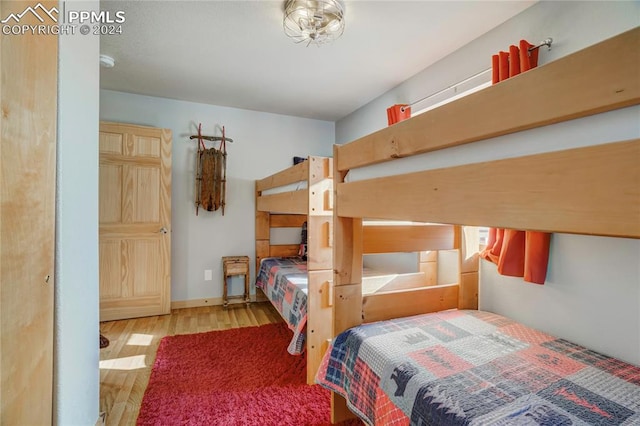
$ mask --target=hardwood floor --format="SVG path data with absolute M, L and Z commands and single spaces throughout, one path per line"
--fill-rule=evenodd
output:
M 134 319 L 105 322 L 100 324 L 100 332 L 110 340 L 110 346 L 100 350 L 100 412 L 106 412 L 106 425 L 135 425 L 143 395 L 147 385 L 160 340 L 167 335 L 186 334 L 266 324 L 283 321 L 269 302 L 251 303 L 248 308 L 243 304 L 230 305 L 226 310 L 219 306 L 215 306 L 172 310 L 170 315 L 147 317 Z

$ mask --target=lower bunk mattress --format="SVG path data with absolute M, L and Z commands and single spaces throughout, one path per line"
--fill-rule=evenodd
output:
M 304 351 L 306 334 L 308 281 L 306 261 L 298 257 L 288 258 L 265 258 L 261 260 L 260 267 L 256 280 L 256 287 L 260 288 L 278 311 L 294 334 L 287 351 L 293 355 L 299 355 Z
M 453 310 L 361 325 L 341 333 L 327 350 L 315 381 L 346 398 L 349 408 L 370 425 L 406 424 L 425 425 L 640 425 L 640 368 L 530 328 L 502 316 L 482 311 Z

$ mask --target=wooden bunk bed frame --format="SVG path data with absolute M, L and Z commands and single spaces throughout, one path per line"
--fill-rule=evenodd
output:
M 299 244 L 271 244 L 271 228 L 300 227 L 307 220 L 308 247 L 307 252 L 307 271 L 308 275 L 306 355 L 307 359 L 307 380 L 309 384 L 314 383 L 315 375 L 332 334 L 333 294 L 333 163 L 330 158 L 310 156 L 308 160 L 256 181 L 256 274 L 259 269 L 261 260 L 268 257 L 297 257 Z M 363 227 L 363 254 L 372 254 L 402 252 L 419 252 L 419 258 L 415 273 L 396 274 L 385 280 L 383 285 L 367 298 L 371 315 L 384 314 L 385 309 L 382 303 L 405 292 L 437 284 L 437 251 L 457 249 L 463 244 L 461 227 L 437 224 L 393 224 L 372 222 Z M 470 272 L 467 297 L 469 307 L 477 307 L 477 256 L 468 259 L 466 270 Z M 409 315 L 424 301 L 418 298 L 404 305 L 404 311 Z M 301 183 L 306 183 L 306 188 L 287 190 Z M 281 192 L 264 193 L 280 187 Z M 452 284 L 451 289 L 457 288 L 457 284 Z
M 460 145 L 639 104 L 640 100 L 640 27 L 450 103 L 347 144 L 334 146 L 334 271 L 333 335 L 364 322 L 406 315 L 406 305 L 420 298 L 419 309 L 424 313 L 456 308 L 470 308 L 469 295 L 475 291 L 469 280 L 461 279 L 460 285 L 436 286 L 398 295 L 376 303 L 382 308 L 372 313 L 362 295 L 363 218 L 372 218 L 436 222 L 460 225 L 490 226 L 541 231 L 640 238 L 640 140 L 614 141 L 601 145 L 378 178 L 347 183 L 344 178 L 351 169 Z M 345 399 L 332 394 L 332 423 L 355 416 L 347 409 Z M 495 181 L 500 181 L 500 192 L 491 190 Z M 470 272 L 464 260 L 461 272 Z M 463 231 L 458 231 L 458 245 L 462 240 Z
M 310 156 L 307 160 L 262 179 L 256 181 L 256 222 L 255 226 L 256 244 L 256 275 L 259 270 L 261 260 L 268 257 L 289 257 L 298 255 L 299 244 L 271 245 L 271 228 L 301 227 L 303 222 L 307 221 L 307 271 L 308 275 L 306 352 L 307 360 L 307 381 L 312 383 L 326 346 L 326 341 L 331 335 L 331 325 L 332 309 L 328 299 L 328 284 L 332 278 L 332 253 L 333 191 L 332 172 L 333 164 L 330 158 L 314 156 Z M 300 183 L 306 181 L 306 188 L 267 194 L 262 193 L 266 191 Z

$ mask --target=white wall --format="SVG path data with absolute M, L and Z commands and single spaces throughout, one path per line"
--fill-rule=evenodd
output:
M 491 56 L 501 50 L 508 50 L 509 44 L 517 44 L 521 38 L 536 43 L 551 36 L 554 41 L 549 52 L 544 46 L 539 52 L 539 65 L 552 61 L 639 25 L 640 19 L 640 1 L 542 1 L 436 63 L 342 119 L 336 123 L 336 143 L 345 143 L 387 126 L 386 108 L 396 103 L 411 103 L 459 82 L 479 72 L 491 68 Z M 414 112 L 428 105 L 423 103 L 413 107 Z
M 480 299 L 481 308 L 514 318 L 524 323 L 584 345 L 594 350 L 640 365 L 640 243 L 636 240 L 576 235 L 554 234 L 547 279 L 544 285 L 526 284 L 520 279 L 496 275 L 494 264 L 485 261 L 481 262 L 482 285 Z
M 59 36 L 59 75 L 56 212 L 56 257 L 54 383 L 54 423 L 60 425 L 95 425 L 99 411 L 99 368 L 98 269 L 98 169 L 99 37 L 78 35 Z M 66 1 L 66 9 L 83 10 L 99 10 L 99 1 Z
M 552 239 L 548 279 L 544 286 L 525 283 L 520 279 L 498 276 L 494 265 L 484 262 L 481 267 L 480 308 L 509 316 L 531 326 L 636 364 L 640 365 L 640 242 L 635 240 L 554 234 Z M 553 49 L 540 51 L 540 64 L 548 62 L 635 27 L 640 23 L 640 2 L 540 2 L 353 113 L 336 124 L 336 139 L 339 144 L 349 141 L 386 126 L 385 109 L 394 103 L 411 102 L 464 79 L 490 66 L 490 55 L 524 38 L 534 43 L 549 36 L 554 39 Z M 423 168 L 432 168 L 584 145 L 640 137 L 640 106 L 494 139 L 421 156 L 417 161 L 399 162 L 406 171 L 417 163 Z M 376 174 L 385 173 L 382 165 Z
M 169 128 L 173 131 L 172 171 L 172 301 L 180 301 L 222 297 L 222 272 L 221 257 L 231 255 L 247 255 L 251 257 L 252 289 L 255 276 L 255 192 L 254 181 L 292 165 L 292 157 L 314 155 L 331 156 L 335 130 L 334 123 L 330 122 L 173 100 L 102 90 L 100 100 L 100 120 Z M 196 217 L 194 202 L 195 159 L 197 142 L 188 138 L 197 132 L 197 125 L 202 122 L 203 134 L 221 136 L 220 126 L 225 125 L 227 136 L 235 141 L 227 145 L 227 203 L 224 217 L 220 211 L 208 212 L 201 209 Z M 241 293 L 240 277 L 235 277 L 231 289 L 234 294 Z M 205 269 L 213 270 L 213 281 L 204 281 Z

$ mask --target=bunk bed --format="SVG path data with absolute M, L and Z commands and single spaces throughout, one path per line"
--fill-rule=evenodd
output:
M 278 310 L 294 335 L 288 351 L 293 354 L 307 353 L 308 381 L 312 381 L 316 370 L 308 366 L 319 366 L 324 343 L 331 336 L 331 306 L 324 301 L 323 294 L 329 293 L 327 287 L 332 275 L 332 189 L 332 162 L 329 157 L 309 156 L 306 160 L 264 178 L 256 181 L 256 220 L 255 224 L 256 246 L 256 285 Z M 271 244 L 271 228 L 301 228 L 307 222 L 307 259 L 297 258 L 301 244 Z M 264 286 L 270 282 L 282 281 L 286 291 L 270 291 Z M 287 282 L 287 276 L 292 274 L 291 283 Z
M 332 162 L 330 158 L 310 156 L 307 160 L 256 181 L 256 288 L 278 311 L 293 333 L 288 352 L 295 355 L 307 356 L 307 377 L 309 384 L 314 382 L 316 372 L 332 334 L 333 288 L 333 183 Z M 442 224 L 371 222 L 363 228 L 364 254 L 375 254 L 401 252 L 418 252 L 416 272 L 404 273 L 383 272 L 363 268 L 364 279 L 363 292 L 370 295 L 371 312 L 385 311 L 380 302 L 386 297 L 394 297 L 404 292 L 435 285 L 438 279 L 437 251 L 457 249 L 462 243 L 460 227 Z M 272 244 L 272 229 L 285 228 L 301 228 L 306 221 L 307 242 L 306 259 L 299 257 L 299 244 Z M 413 302 L 405 305 L 405 311 L 408 315 L 415 310 L 421 298 L 416 298 Z M 470 298 L 477 302 L 477 291 L 470 291 Z M 477 284 L 477 258 L 474 270 Z
M 607 141 L 598 145 L 353 181 L 347 179 L 350 170 L 501 136 L 640 104 L 640 27 L 583 50 L 347 144 L 334 147 L 334 269 L 333 338 L 317 376 L 317 382 L 332 390 L 332 423 L 358 415 L 369 424 L 509 424 L 636 424 L 640 421 L 640 368 L 542 333 L 495 314 L 475 310 L 467 280 L 461 279 L 460 284 L 419 289 L 421 301 L 407 318 L 406 306 L 419 296 L 411 291 L 379 303 L 384 308 L 371 312 L 362 292 L 363 219 L 370 218 L 405 220 L 631 238 L 640 238 L 640 139 Z M 415 345 L 422 350 L 404 354 L 401 348 Z

